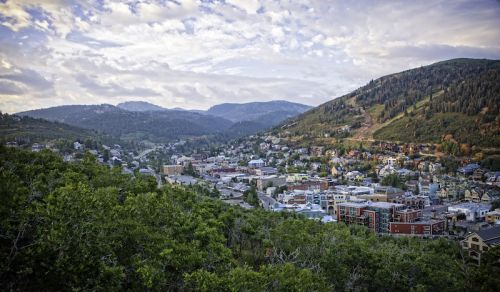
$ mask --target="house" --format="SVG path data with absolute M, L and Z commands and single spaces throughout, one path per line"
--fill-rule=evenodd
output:
M 493 247 L 500 245 L 500 225 L 498 225 L 493 227 L 477 231 L 470 234 L 466 236 L 466 237 L 461 243 L 462 248 L 468 252 L 470 257 L 475 260 L 480 264 L 481 258 L 482 253 L 489 251 Z
M 465 175 L 471 175 L 473 174 L 475 170 L 479 169 L 481 167 L 478 164 L 474 163 L 472 163 L 460 168 L 457 170 L 460 174 Z
M 487 213 L 486 214 L 485 219 L 487 223 L 494 224 L 500 224 L 500 208 L 498 208 L 494 210 Z
M 14 141 L 9 141 L 11 142 L 7 142 L 6 145 L 7 147 L 12 148 L 17 148 L 19 147 L 18 143 Z
M 140 170 L 139 168 L 139 173 L 142 175 L 154 176 L 154 174 L 155 174 L 153 170 L 148 168 L 141 168 Z
M 197 181 L 194 177 L 186 175 L 172 175 L 174 176 L 165 177 L 166 181 L 169 183 L 174 184 L 189 185 L 193 185 L 197 183 Z
M 248 167 L 255 168 L 260 168 L 265 166 L 265 162 L 261 159 L 257 159 L 255 160 L 250 160 L 248 163 Z
M 489 172 L 485 174 L 486 178 L 486 183 L 489 185 L 499 186 L 500 188 L 500 172 L 496 171 L 498 172 Z
M 469 189 L 465 190 L 465 200 L 471 202 L 480 202 L 481 200 L 482 195 L 478 189 Z
M 473 172 L 472 179 L 475 181 L 483 181 L 483 179 L 485 175 L 487 172 L 486 170 L 482 168 L 478 168 Z
M 34 152 L 39 152 L 45 149 L 47 147 L 44 144 L 34 143 L 31 148 L 31 151 Z
M 83 145 L 77 141 L 76 140 L 73 144 L 74 150 L 79 150 L 83 149 Z
M 181 165 L 164 165 L 163 168 L 163 174 L 168 175 L 166 176 L 176 175 L 180 175 L 184 171 L 184 167 Z

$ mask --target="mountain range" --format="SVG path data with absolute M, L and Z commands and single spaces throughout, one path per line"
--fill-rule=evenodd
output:
M 16 114 L 18 115 L 58 122 L 87 129 L 97 130 L 126 140 L 145 139 L 153 141 L 162 141 L 195 136 L 218 134 L 231 138 L 254 133 L 274 126 L 287 119 L 305 111 L 311 107 L 303 105 L 282 101 L 242 104 L 223 104 L 212 108 L 207 111 L 193 111 L 181 109 L 167 109 L 150 103 L 139 101 L 120 103 L 116 106 L 107 104 L 97 105 L 76 105 L 60 106 L 23 112 Z M 233 114 L 233 109 L 238 115 Z
M 371 81 L 366 85 L 350 93 L 325 103 L 280 125 L 274 131 L 292 137 L 294 141 L 305 143 L 330 143 L 340 140 L 367 141 L 386 141 L 428 143 L 439 143 L 445 140 L 471 146 L 492 147 L 500 147 L 500 61 L 480 59 L 454 59 L 389 75 Z
M 312 108 L 313 107 L 307 105 L 285 101 L 254 102 L 246 103 L 226 103 L 215 105 L 205 111 L 201 110 L 189 110 L 178 108 L 169 109 L 150 103 L 142 101 L 129 101 L 127 102 L 117 104 L 117 107 L 129 111 L 139 112 L 152 111 L 170 111 L 174 110 L 181 111 L 186 111 L 223 118 L 231 121 L 235 123 L 247 121 L 261 122 L 266 125 L 272 124 L 276 124 L 284 120 L 302 113 Z
M 500 141 L 500 61 L 480 59 L 453 59 L 381 77 L 350 93 L 332 100 L 312 109 L 308 106 L 284 101 L 256 102 L 243 104 L 227 103 L 214 106 L 207 110 L 168 109 L 146 102 L 130 101 L 113 106 L 108 104 L 98 105 L 80 105 L 62 106 L 23 112 L 17 115 L 44 119 L 87 129 L 95 130 L 127 140 L 143 139 L 158 141 L 205 135 L 220 135 L 226 138 L 233 138 L 252 134 L 272 127 L 273 132 L 296 142 L 307 144 L 332 144 L 339 140 L 360 142 L 389 141 L 408 143 L 439 143 L 451 141 L 458 145 L 499 148 Z

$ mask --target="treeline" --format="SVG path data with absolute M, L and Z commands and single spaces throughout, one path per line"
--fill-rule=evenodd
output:
M 416 103 L 426 97 L 430 97 L 430 112 L 460 112 L 469 115 L 476 115 L 486 108 L 486 114 L 494 119 L 499 112 L 500 97 L 498 93 L 500 89 L 500 61 L 456 59 L 402 72 L 397 74 L 390 75 L 371 82 L 367 85 L 352 93 L 348 96 L 356 96 L 356 103 L 360 106 L 367 108 L 379 104 L 383 104 L 384 108 L 378 119 L 383 122 L 396 116 L 401 113 L 411 109 Z
M 498 116 L 500 112 L 500 65 L 495 68 L 486 68 L 482 70 L 478 69 L 465 79 L 457 79 L 448 87 L 443 89 L 444 91 L 443 95 L 430 101 L 430 105 L 431 111 L 438 112 L 460 112 L 472 116 L 482 112 L 483 122 L 493 122 Z
M 5 114 L 0 112 L 0 139 L 7 141 L 18 141 L 21 143 L 35 141 L 40 142 L 45 140 L 49 140 L 63 138 L 76 140 L 77 139 L 87 139 L 94 136 L 98 136 L 96 132 L 72 126 L 66 124 L 28 117 L 22 117 L 14 115 Z
M 45 143 L 50 142 L 62 153 L 71 153 L 73 149 L 73 142 L 77 141 L 83 144 L 87 150 L 92 149 L 98 149 L 102 144 L 109 145 L 118 144 L 129 149 L 135 149 L 141 146 L 137 142 L 121 140 L 116 136 L 99 132 L 95 130 L 85 129 L 54 121 L 50 121 L 39 118 L 34 118 L 27 116 L 20 116 L 0 113 L 0 144 L 4 145 L 7 142 L 17 142 L 20 147 L 29 146 L 34 143 Z
M 19 114 L 50 120 L 55 120 L 62 121 L 70 125 L 81 127 L 88 129 L 93 129 L 128 140 L 146 140 L 163 142 L 189 136 L 198 136 L 220 132 L 229 127 L 232 123 L 226 119 L 184 111 L 163 111 L 133 112 L 127 111 L 111 105 L 102 104 L 104 105 L 72 105 L 55 107 L 24 112 Z
M 407 290 L 458 291 L 462 290 L 493 291 L 499 286 L 498 248 L 492 249 L 483 260 L 481 268 L 468 265 L 467 258 L 456 243 L 445 240 L 427 240 L 378 236 L 362 227 L 347 227 L 341 224 L 325 224 L 290 213 L 273 213 L 257 209 L 248 211 L 227 205 L 216 199 L 205 196 L 199 187 L 187 188 L 168 186 L 158 190 L 154 177 L 137 177 L 132 179 L 117 168 L 111 169 L 96 163 L 91 155 L 86 155 L 81 163 L 67 164 L 50 152 L 33 153 L 0 147 L 0 275 L 0 290 L 12 291 L 93 290 L 115 291 L 121 290 L 256 291 L 307 291 L 360 290 L 396 291 Z

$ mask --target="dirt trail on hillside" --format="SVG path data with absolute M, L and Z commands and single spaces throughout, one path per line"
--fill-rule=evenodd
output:
M 351 138 L 354 140 L 372 140 L 368 138 L 371 138 L 369 134 L 370 130 L 373 125 L 373 120 L 371 116 L 366 110 L 362 109 L 361 110 L 361 111 L 365 119 L 362 125 L 362 127 L 357 130 L 355 135 Z

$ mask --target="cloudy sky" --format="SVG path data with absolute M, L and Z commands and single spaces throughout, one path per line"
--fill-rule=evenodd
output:
M 316 105 L 346 93 L 379 76 L 451 58 L 466 57 L 500 59 L 500 2 L 495 0 L 473 1 L 396 1 L 262 0 L 146 0 L 132 1 L 0 0 L 0 110 L 9 113 L 36 108 L 67 104 L 117 103 L 130 100 L 145 100 L 168 108 L 177 107 L 204 109 L 218 103 L 229 102 L 267 101 L 280 99 Z

